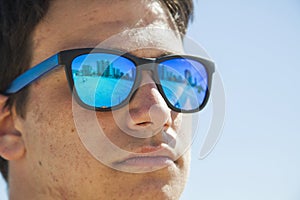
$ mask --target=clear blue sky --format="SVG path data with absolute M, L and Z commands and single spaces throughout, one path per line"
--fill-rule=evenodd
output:
M 188 35 L 205 47 L 211 57 L 215 60 L 224 82 L 226 97 L 226 118 L 222 137 L 213 152 L 205 160 L 198 160 L 201 140 L 197 140 L 193 145 L 191 173 L 187 188 L 181 200 L 296 200 L 300 199 L 300 91 L 300 0 L 252 0 L 247 1 L 229 0 L 225 1 L 209 0 L 197 0 L 196 5 L 196 16 Z M 0 191 L 0 200 L 4 200 L 3 191 Z
M 205 160 L 197 160 L 200 142 L 195 142 L 193 146 L 192 167 L 190 179 L 182 200 L 294 200 L 300 200 L 300 78 L 300 0 L 255 0 L 247 1 L 229 0 L 225 1 L 209 0 L 198 0 L 196 4 L 196 17 L 188 35 L 199 42 L 216 62 L 224 82 L 226 97 L 226 118 L 222 137 L 213 152 Z

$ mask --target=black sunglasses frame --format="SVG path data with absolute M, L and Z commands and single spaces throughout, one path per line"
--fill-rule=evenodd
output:
M 13 94 L 19 91 L 28 85 L 41 77 L 57 67 L 64 66 L 66 75 L 68 82 L 70 88 L 74 97 L 79 105 L 86 109 L 100 111 L 110 111 L 118 109 L 124 106 L 129 103 L 134 94 L 137 90 L 141 82 L 141 72 L 146 70 L 152 72 L 152 77 L 160 93 L 169 107 L 175 112 L 188 113 L 193 113 L 202 110 L 205 106 L 209 98 L 212 82 L 212 77 L 215 70 L 214 62 L 210 60 L 199 57 L 192 56 L 188 55 L 169 55 L 156 58 L 143 58 L 137 57 L 129 53 L 111 49 L 93 48 L 84 48 L 80 49 L 74 49 L 66 50 L 62 51 L 51 57 L 47 59 L 40 64 L 28 70 L 23 74 L 18 77 L 12 82 L 12 86 L 7 89 L 4 94 L 8 95 Z M 119 104 L 115 106 L 111 107 L 96 107 L 85 104 L 79 97 L 75 87 L 72 72 L 72 63 L 75 58 L 79 56 L 94 53 L 106 53 L 115 55 L 126 58 L 135 64 L 136 70 L 136 75 L 135 80 L 130 92 L 126 98 Z M 172 105 L 169 101 L 164 92 L 159 79 L 158 72 L 158 65 L 163 62 L 175 58 L 183 58 L 190 59 L 196 61 L 200 63 L 204 66 L 208 76 L 208 86 L 203 103 L 199 107 L 195 109 L 189 110 L 180 109 Z M 45 68 L 40 71 L 38 68 Z M 23 81 L 22 78 L 27 79 L 26 81 Z M 33 73 L 33 77 L 30 75 Z

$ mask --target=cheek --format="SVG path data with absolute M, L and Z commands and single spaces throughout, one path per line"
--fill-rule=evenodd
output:
M 72 98 L 66 79 L 63 75 L 64 71 L 63 70 L 58 74 L 54 73 L 34 83 L 30 89 L 30 94 L 28 103 L 27 107 L 26 124 L 25 130 L 37 132 L 35 136 L 30 133 L 27 136 L 28 138 L 37 136 L 42 139 L 47 138 L 51 138 L 68 136 L 72 129 L 73 124 L 72 121 Z
M 96 113 L 97 119 L 97 126 L 101 127 L 101 132 L 102 132 L 105 139 L 101 139 L 99 142 L 102 147 L 107 148 L 105 151 L 111 151 L 111 156 L 112 158 L 113 156 L 112 155 L 119 155 L 120 152 L 116 152 L 112 149 L 116 148 L 120 148 L 123 150 L 132 150 L 131 148 L 132 144 L 136 142 L 136 138 L 132 137 L 120 123 L 114 116 L 111 112 L 107 112 L 101 113 L 102 112 L 98 112 Z M 123 120 L 125 119 L 124 115 L 121 115 Z M 100 134 L 99 131 L 98 134 Z
M 42 158 L 35 158 L 38 159 L 43 159 L 44 155 L 47 155 L 49 159 L 58 158 L 57 152 L 62 149 L 68 142 L 71 138 L 74 131 L 74 126 L 72 120 L 72 115 L 71 98 L 66 92 L 63 96 L 64 93 L 58 92 L 59 90 L 54 83 L 52 88 L 45 84 L 38 84 L 40 83 L 34 85 L 31 89 L 31 93 L 27 110 L 26 121 L 24 124 L 24 129 L 26 137 L 27 150 L 29 156 L 34 155 Z
M 66 82 L 61 88 L 58 84 L 52 84 L 53 88 L 47 86 L 47 82 L 44 84 L 40 84 L 36 86 L 32 87 L 31 95 L 28 103 L 26 119 L 23 123 L 24 142 L 26 146 L 26 173 L 31 174 L 32 179 L 30 181 L 34 188 L 40 193 L 49 193 L 48 188 L 50 188 L 55 195 L 63 191 L 66 195 L 71 197 L 74 191 L 72 188 L 80 188 L 81 183 L 85 183 L 89 180 L 93 179 L 87 172 L 93 171 L 96 165 L 97 169 L 105 171 L 103 166 L 94 160 L 84 147 L 79 138 L 74 123 L 72 109 L 72 98 Z M 62 199 L 57 197 L 56 199 Z
M 62 174 L 64 169 L 71 163 L 75 165 L 74 167 L 78 169 L 78 162 L 73 162 L 78 157 L 83 157 L 84 148 L 81 144 L 75 129 L 72 112 L 72 97 L 65 78 L 64 79 L 54 75 L 51 79 L 46 78 L 32 85 L 29 99 L 27 107 L 27 114 L 22 126 L 22 132 L 24 136 L 24 140 L 26 147 L 26 155 L 28 162 L 32 169 L 33 170 L 45 170 L 51 173 L 59 168 Z M 46 174 L 44 173 L 36 173 L 39 174 Z

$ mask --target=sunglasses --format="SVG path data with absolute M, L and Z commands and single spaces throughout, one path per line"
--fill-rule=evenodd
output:
M 137 57 L 132 54 L 110 49 L 91 48 L 75 49 L 62 51 L 56 54 L 28 70 L 16 78 L 10 85 L 5 92 L 6 96 L 16 93 L 52 70 L 61 66 L 64 66 L 68 83 L 78 104 L 87 109 L 99 111 L 109 111 L 120 108 L 128 103 L 140 85 L 142 77 L 142 71 L 146 70 L 152 72 L 152 78 L 165 101 L 172 110 L 177 112 L 190 113 L 200 111 L 207 103 L 211 87 L 212 77 L 215 68 L 213 62 L 203 58 L 185 55 L 169 55 L 156 58 L 143 58 Z

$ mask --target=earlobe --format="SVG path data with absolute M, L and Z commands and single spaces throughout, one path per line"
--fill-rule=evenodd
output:
M 12 113 L 9 109 L 5 108 L 5 105 L 7 98 L 6 96 L 0 95 L 0 156 L 7 160 L 16 160 L 20 158 L 24 155 L 25 149 L 21 133 L 15 128 L 13 120 Z

